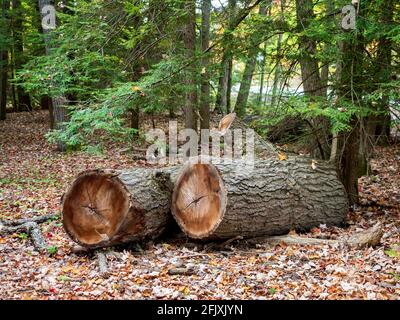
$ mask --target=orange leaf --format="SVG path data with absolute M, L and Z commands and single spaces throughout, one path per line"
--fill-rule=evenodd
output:
M 279 159 L 280 161 L 284 161 L 288 159 L 287 158 L 286 154 L 285 154 L 281 152 L 278 153 Z

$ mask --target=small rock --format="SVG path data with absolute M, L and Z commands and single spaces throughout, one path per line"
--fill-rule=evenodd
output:
M 152 292 L 156 298 L 162 298 L 166 296 L 170 295 L 174 292 L 173 291 L 172 289 L 165 288 L 158 286 L 153 288 Z
M 373 267 L 373 271 L 378 271 L 382 269 L 382 266 L 378 264 Z
M 194 273 L 192 269 L 182 267 L 180 268 L 172 268 L 168 270 L 168 274 L 171 275 L 192 275 Z

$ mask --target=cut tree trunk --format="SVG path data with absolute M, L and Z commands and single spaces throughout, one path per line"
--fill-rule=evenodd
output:
M 136 168 L 124 171 L 98 170 L 85 172 L 79 175 L 63 198 L 63 224 L 66 231 L 74 241 L 84 247 L 95 248 L 109 246 L 116 244 L 155 238 L 159 236 L 167 226 L 170 218 L 170 191 L 164 189 L 164 185 L 156 179 L 157 170 L 142 168 Z
M 294 157 L 284 161 L 272 159 L 255 161 L 254 168 L 244 167 L 245 163 L 235 159 L 233 163 L 210 164 L 196 162 L 198 158 L 192 158 L 186 165 L 158 169 L 144 168 L 135 168 L 119 171 L 94 170 L 80 174 L 65 195 L 63 201 L 63 223 L 66 231 L 74 241 L 86 248 L 98 248 L 122 243 L 148 240 L 158 238 L 168 226 L 173 225 L 170 210 L 181 228 L 189 237 L 208 240 L 221 239 L 228 239 L 238 236 L 245 238 L 284 234 L 293 229 L 304 231 L 321 224 L 340 225 L 343 221 L 348 207 L 346 194 L 343 187 L 337 178 L 335 169 L 325 163 L 312 164 L 311 159 Z M 211 159 L 201 155 L 202 160 Z
M 321 224 L 340 225 L 344 220 L 348 207 L 347 197 L 343 185 L 339 182 L 335 169 L 326 163 L 312 164 L 311 159 L 296 157 L 290 158 L 285 161 L 272 160 L 256 161 L 253 169 L 249 167 L 243 167 L 245 163 L 234 162 L 230 164 L 219 164 L 211 163 L 207 157 L 191 158 L 177 177 L 172 197 L 171 211 L 182 230 L 190 237 L 200 239 L 227 239 L 239 236 L 246 238 L 261 236 L 284 234 L 293 229 L 304 231 Z

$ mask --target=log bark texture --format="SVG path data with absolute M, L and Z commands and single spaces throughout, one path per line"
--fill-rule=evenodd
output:
M 326 163 L 312 164 L 311 159 L 296 157 L 289 158 L 285 161 L 273 160 L 256 161 L 253 169 L 240 166 L 237 162 L 230 164 L 210 164 L 202 157 L 203 164 L 199 164 L 198 159 L 193 159 L 185 165 L 177 178 L 172 199 L 172 213 L 183 231 L 190 237 L 201 239 L 227 239 L 239 236 L 246 238 L 252 237 L 284 234 L 293 229 L 303 231 L 322 224 L 339 225 L 343 222 L 348 208 L 347 198 L 343 185 L 339 182 L 335 169 Z
M 147 168 L 136 168 L 129 170 L 114 171 L 110 170 L 97 170 L 85 172 L 79 175 L 63 198 L 63 224 L 66 231 L 73 240 L 84 247 L 95 248 L 134 241 L 156 238 L 164 231 L 170 218 L 170 191 L 164 189 L 164 185 L 155 179 L 155 170 Z

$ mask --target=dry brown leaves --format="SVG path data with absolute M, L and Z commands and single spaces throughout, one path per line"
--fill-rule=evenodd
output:
M 373 162 L 373 175 L 361 179 L 360 186 L 362 205 L 349 214 L 349 229 L 320 227 L 312 230 L 307 236 L 333 238 L 345 236 L 352 232 L 370 227 L 380 220 L 386 225 L 382 246 L 360 250 L 328 246 L 300 247 L 296 246 L 251 244 L 244 241 L 231 243 L 226 248 L 211 250 L 201 244 L 193 244 L 184 239 L 176 239 L 148 245 L 145 250 L 123 249 L 106 250 L 110 277 L 105 278 L 100 275 L 94 254 L 74 254 L 69 251 L 73 245 L 64 232 L 59 221 L 53 221 L 42 225 L 42 230 L 53 250 L 48 254 L 38 254 L 24 234 L 15 234 L 10 237 L 0 238 L 0 299 L 273 299 L 400 299 L 400 242 L 399 227 L 400 145 L 379 149 L 379 155 Z M 80 152 L 63 154 L 55 152 L 44 140 L 43 135 L 47 129 L 47 114 L 42 112 L 9 115 L 8 121 L 0 124 L 0 219 L 14 219 L 39 215 L 59 213 L 60 198 L 75 176 L 83 170 L 97 168 L 121 168 L 144 164 L 130 159 L 128 154 L 121 154 L 117 147 L 109 147 L 104 156 L 95 156 Z M 188 272 L 174 272 L 170 270 L 185 270 Z

